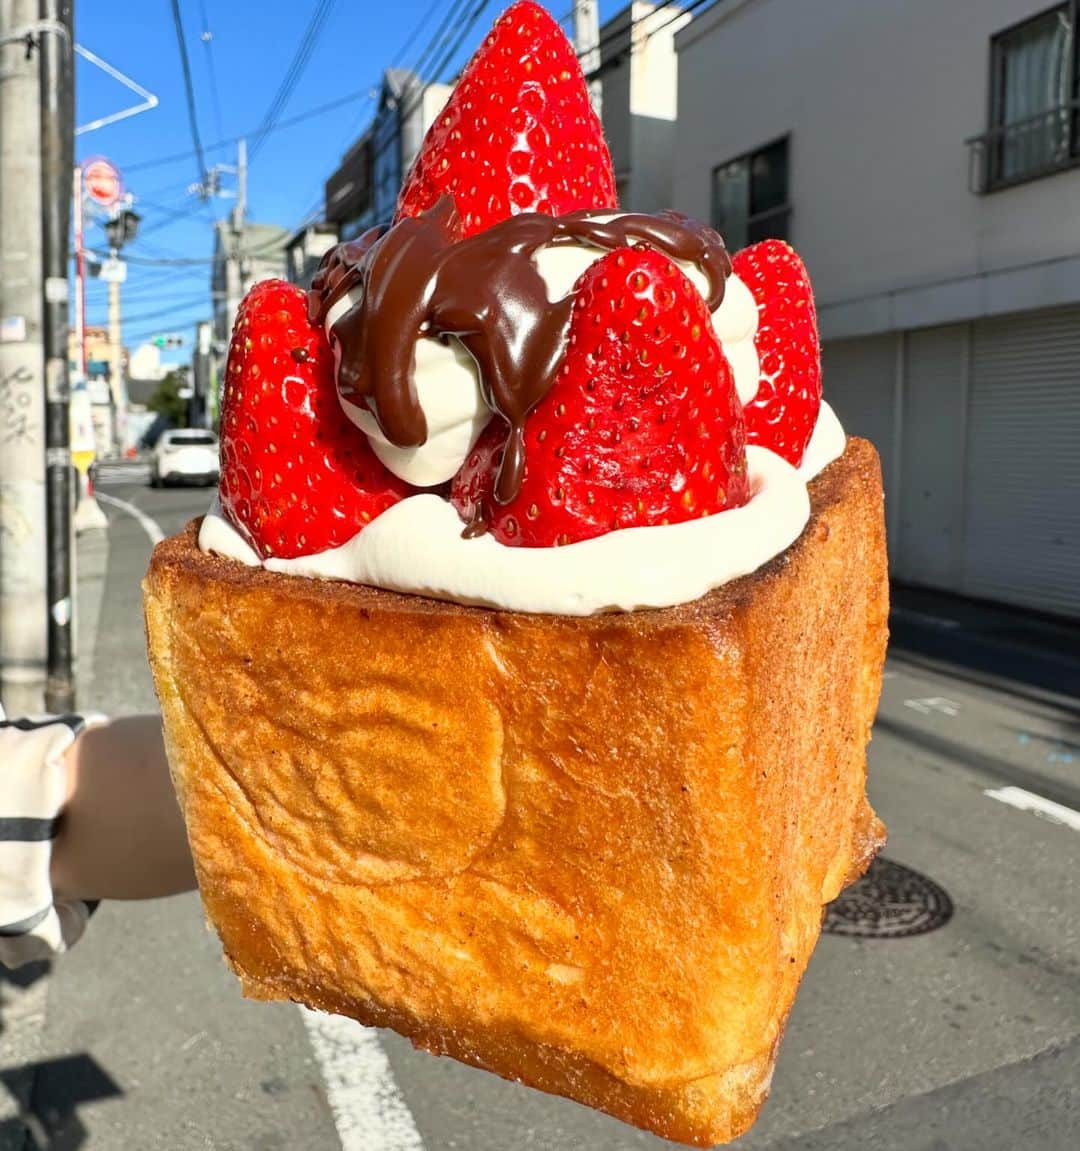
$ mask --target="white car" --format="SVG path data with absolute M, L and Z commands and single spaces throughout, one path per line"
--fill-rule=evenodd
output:
M 210 430 L 193 428 L 168 430 L 161 434 L 153 451 L 151 465 L 151 485 L 156 488 L 172 483 L 191 483 L 205 485 L 215 485 L 219 478 L 219 448 L 217 436 Z

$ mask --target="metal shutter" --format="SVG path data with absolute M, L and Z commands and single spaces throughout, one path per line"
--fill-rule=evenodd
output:
M 881 457 L 887 508 L 891 506 L 893 494 L 893 447 L 895 436 L 895 389 L 897 369 L 897 335 L 891 334 L 864 338 L 826 342 L 823 348 L 823 398 L 834 408 L 847 434 L 863 437 L 873 442 Z
M 923 585 L 956 591 L 960 582 L 964 479 L 964 460 L 960 445 L 964 442 L 970 325 L 952 325 L 909 332 L 905 337 L 902 428 L 900 453 L 898 529 L 893 543 L 894 571 L 898 578 Z
M 1080 306 L 980 321 L 973 325 L 972 369 L 968 419 L 965 536 L 963 552 L 963 591 L 1065 616 L 1080 616 Z

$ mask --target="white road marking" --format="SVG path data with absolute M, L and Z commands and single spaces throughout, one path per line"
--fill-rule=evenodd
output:
M 951 717 L 958 715 L 960 710 L 960 705 L 954 701 L 943 697 L 928 697 L 917 699 L 908 699 L 904 700 L 904 706 L 926 716 L 935 712 Z
M 1080 813 L 1070 808 L 1047 799 L 1039 795 L 1014 786 L 1008 786 L 1000 789 L 990 789 L 983 791 L 986 796 L 1024 811 L 1030 812 L 1048 820 L 1068 827 L 1080 832 Z
M 96 490 L 95 495 L 98 500 L 121 510 L 135 518 L 146 533 L 154 546 L 165 538 L 164 533 L 158 524 L 149 516 L 135 505 Z
M 412 1115 L 393 1077 L 392 1068 L 375 1032 L 348 1018 L 300 1009 L 310 1041 L 321 1070 L 329 1102 L 343 1151 L 424 1151 L 424 1145 Z

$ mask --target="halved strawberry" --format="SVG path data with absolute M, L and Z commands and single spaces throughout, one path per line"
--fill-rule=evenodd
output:
M 518 0 L 497 21 L 465 69 L 448 102 L 428 132 L 400 193 L 395 219 L 417 216 L 448 192 L 456 202 L 464 236 L 472 235 L 507 217 L 529 211 L 557 215 L 584 208 L 614 208 L 617 204 L 612 162 L 573 47 L 549 13 L 533 0 Z
M 747 284 L 758 306 L 759 322 L 755 342 L 761 368 L 757 395 L 744 409 L 748 443 L 766 447 L 798 467 L 813 432 L 820 408 L 822 393 L 820 344 L 812 289 L 804 263 L 790 245 L 780 240 L 766 240 L 742 250 L 733 257 L 734 272 Z
M 615 250 L 596 262 L 578 280 L 566 354 L 552 389 L 528 417 L 524 431 L 526 464 L 520 491 L 508 505 L 498 504 L 491 492 L 508 430 L 500 419 L 487 429 L 452 484 L 451 500 L 467 522 L 482 516 L 492 534 L 503 544 L 544 547 L 584 540 L 616 529 L 680 522 L 742 505 L 749 496 L 742 416 L 730 368 L 715 336 L 703 298 L 676 265 L 658 251 L 642 247 Z
M 339 406 L 334 377 L 334 356 L 323 329 L 308 322 L 306 293 L 281 279 L 258 282 L 241 303 L 234 326 L 227 364 L 221 424 L 220 502 L 228 518 L 241 528 L 263 558 L 313 554 L 343 544 L 375 517 L 409 493 L 409 487 L 386 470 L 372 452 L 363 433 L 349 422 Z

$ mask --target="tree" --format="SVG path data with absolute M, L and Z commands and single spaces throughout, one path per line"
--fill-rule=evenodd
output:
M 188 398 L 190 394 L 190 386 L 187 367 L 177 367 L 165 376 L 147 402 L 148 409 L 165 417 L 173 427 L 186 427 L 188 418 Z

